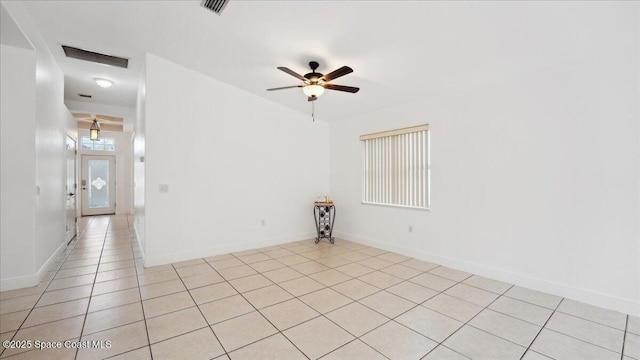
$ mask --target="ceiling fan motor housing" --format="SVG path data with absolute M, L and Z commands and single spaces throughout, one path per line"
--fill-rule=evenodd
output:
M 305 74 L 304 77 L 309 80 L 312 84 L 314 83 L 318 83 L 318 80 L 324 75 L 315 71 L 318 67 L 319 63 L 314 61 L 310 61 L 312 62 L 309 62 L 309 65 L 312 70 L 312 72 Z
M 304 75 L 304 77 L 310 81 L 312 83 L 318 83 L 318 82 L 323 75 L 323 74 L 315 72 L 311 72 Z

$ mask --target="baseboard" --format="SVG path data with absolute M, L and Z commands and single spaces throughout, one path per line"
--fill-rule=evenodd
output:
M 67 242 L 65 241 L 64 240 L 54 252 L 40 268 L 37 273 L 38 279 L 38 283 L 39 283 L 43 280 L 46 275 L 46 274 L 50 269 L 51 271 L 50 266 L 67 247 Z
M 51 265 L 64 250 L 66 247 L 66 241 L 64 241 L 45 262 L 36 273 L 22 276 L 4 279 L 0 279 L 0 291 L 5 291 L 36 286 L 43 280 Z
M 140 249 L 142 250 L 142 264 L 145 264 L 145 254 L 146 250 L 143 245 L 141 241 L 141 238 L 138 230 L 137 223 L 138 222 L 134 221 L 134 229 L 136 236 L 136 240 Z
M 310 232 L 296 235 L 273 238 L 257 241 L 240 243 L 231 245 L 219 246 L 209 248 L 193 250 L 184 252 L 150 257 L 145 257 L 144 262 L 145 267 L 160 265 L 177 262 L 194 259 L 207 257 L 235 252 L 283 244 L 290 242 L 315 238 L 316 232 Z
M 335 237 L 375 247 L 425 261 L 431 262 L 467 272 L 505 282 L 586 303 L 592 305 L 640 317 L 640 302 L 613 296 L 548 280 L 495 268 L 480 264 L 461 260 L 390 244 L 364 238 L 351 234 L 339 232 L 334 232 Z
M 0 279 L 0 291 L 5 291 L 36 286 L 37 286 L 39 282 L 39 278 L 37 273 L 34 274 L 21 276 L 4 279 Z

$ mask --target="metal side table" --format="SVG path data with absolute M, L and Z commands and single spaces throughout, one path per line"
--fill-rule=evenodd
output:
M 334 237 L 332 237 L 332 232 L 334 224 L 335 216 L 335 205 L 331 202 L 314 202 L 314 216 L 316 224 L 317 234 L 315 241 L 316 245 L 321 239 L 328 239 L 332 245 L 334 243 Z

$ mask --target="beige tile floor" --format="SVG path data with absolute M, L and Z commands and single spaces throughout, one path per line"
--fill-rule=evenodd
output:
M 536 360 L 625 360 L 640 359 L 640 319 L 635 317 L 493 280 L 340 239 L 333 245 L 323 242 L 317 245 L 310 240 L 148 268 L 143 268 L 129 217 L 121 216 L 81 218 L 82 237 L 72 243 L 47 274 L 46 281 L 36 287 L 0 293 L 0 336 L 1 340 L 31 341 L 31 348 L 1 348 L 0 357 L 12 359 L 293 359 L 321 359 Z M 62 342 L 63 349 L 35 349 L 36 342 Z M 80 348 L 64 347 L 64 340 Z

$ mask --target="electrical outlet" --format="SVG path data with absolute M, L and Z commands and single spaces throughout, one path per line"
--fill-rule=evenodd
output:
M 159 187 L 159 192 L 162 193 L 168 193 L 169 189 L 169 185 L 167 184 L 160 184 Z
M 410 225 L 409 224 L 408 229 L 411 234 L 413 232 L 413 228 L 412 225 Z
M 261 221 L 261 225 L 264 226 L 266 226 L 266 219 L 262 219 Z

